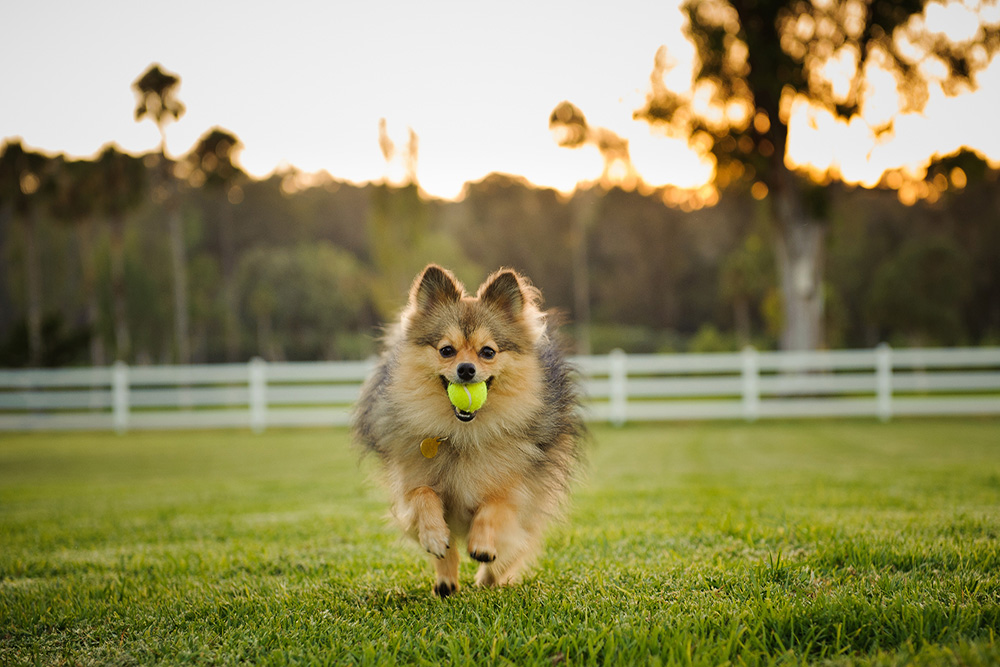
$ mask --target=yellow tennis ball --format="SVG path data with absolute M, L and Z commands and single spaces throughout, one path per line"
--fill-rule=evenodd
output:
M 451 402 L 455 407 L 462 411 L 469 413 L 475 412 L 481 408 L 486 401 L 487 397 L 487 389 L 485 381 L 477 383 L 465 384 L 450 383 L 447 390 L 448 395 Z

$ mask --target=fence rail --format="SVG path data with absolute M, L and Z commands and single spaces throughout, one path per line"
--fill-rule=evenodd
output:
M 759 352 L 749 348 L 737 353 L 648 355 L 628 355 L 619 351 L 604 355 L 574 358 L 586 391 L 585 416 L 592 421 L 605 421 L 618 425 L 631 421 L 661 420 L 798 418 L 844 416 L 889 419 L 898 415 L 1000 415 L 1000 348 L 894 349 L 882 344 L 875 349 L 808 352 Z M 106 430 L 245 427 L 262 432 L 266 427 L 347 425 L 362 382 L 372 370 L 372 362 L 269 363 L 256 359 L 246 364 L 129 367 L 121 362 L 111 367 L 49 370 L 0 370 L 0 431 L 61 430 Z

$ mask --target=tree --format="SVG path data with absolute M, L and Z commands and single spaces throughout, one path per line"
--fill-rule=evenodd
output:
M 973 283 L 969 259 L 958 244 L 945 237 L 912 239 L 906 243 L 892 259 L 884 264 L 875 275 L 869 298 L 869 319 L 886 333 L 900 335 L 907 343 L 919 345 L 936 344 L 954 345 L 963 342 L 965 335 L 962 319 L 962 312 L 970 296 Z
M 107 220 L 110 232 L 112 303 L 116 360 L 128 360 L 131 353 L 131 339 L 126 306 L 125 255 L 125 234 L 128 214 L 143 201 L 147 191 L 146 172 L 142 160 L 122 152 L 110 144 L 101 153 L 97 160 L 97 165 L 103 184 L 100 210 Z
M 399 296 L 406 293 L 409 283 L 428 261 L 421 251 L 426 241 L 429 224 L 428 208 L 421 196 L 417 179 L 418 137 L 412 129 L 408 129 L 409 140 L 404 151 L 397 149 L 388 134 L 386 121 L 383 117 L 379 122 L 379 146 L 386 163 L 386 173 L 382 183 L 371 185 L 368 213 L 369 243 L 371 262 L 375 270 L 373 289 L 376 308 L 381 317 L 386 320 L 395 317 L 401 305 Z M 402 174 L 398 174 L 400 161 L 403 167 Z
M 588 124 L 586 118 L 580 109 L 568 101 L 563 101 L 557 105 L 550 115 L 549 126 L 558 145 L 567 148 L 580 148 L 587 145 L 595 146 L 602 157 L 603 167 L 600 182 L 606 186 L 617 185 L 631 190 L 638 182 L 638 175 L 631 160 L 627 141 L 609 129 Z
M 369 306 L 368 276 L 357 259 L 352 254 L 324 240 L 285 248 L 258 247 L 245 254 L 240 263 L 241 291 L 246 311 L 256 322 L 258 341 L 258 354 L 269 360 L 282 360 L 288 357 L 303 359 L 333 359 L 355 356 L 357 332 L 361 327 L 365 308 Z
M 212 193 L 217 214 L 223 284 L 225 349 L 227 361 L 236 361 L 240 355 L 239 304 L 236 275 L 237 262 L 234 233 L 233 206 L 243 201 L 243 192 L 240 183 L 245 175 L 236 162 L 238 152 L 243 145 L 235 135 L 223 129 L 216 127 L 205 133 L 187 156 L 188 182 L 195 187 L 204 187 Z
M 524 178 L 494 173 L 477 182 L 465 184 L 460 200 L 447 206 L 441 218 L 443 223 L 442 234 L 459 242 L 462 255 L 475 265 L 466 275 L 482 276 L 488 270 L 502 266 L 515 268 L 531 278 L 532 282 L 542 290 L 547 306 L 558 304 L 568 310 L 573 304 L 572 259 L 566 251 L 573 233 L 569 207 L 555 190 L 535 188 Z M 578 312 L 568 313 L 576 322 L 581 319 Z
M 610 130 L 589 125 L 580 109 L 568 101 L 563 101 L 550 113 L 549 128 L 559 146 L 574 149 L 589 145 L 595 146 L 601 154 L 603 165 L 600 181 L 603 186 L 622 185 L 631 189 L 637 183 L 637 175 L 629 155 L 628 142 Z M 593 187 L 581 190 L 578 186 L 571 203 L 574 228 L 570 245 L 573 259 L 574 309 L 576 316 L 576 347 L 579 354 L 590 354 L 591 295 L 588 251 L 589 239 L 594 222 L 600 215 L 600 199 Z
M 733 307 L 734 322 L 738 339 L 741 345 L 749 345 L 752 340 L 752 324 L 753 306 L 757 305 L 759 310 L 773 284 L 772 258 L 759 234 L 755 232 L 749 235 L 740 246 L 729 253 L 723 262 L 719 277 L 719 286 L 720 296 Z
M 806 103 L 847 121 L 863 113 L 873 66 L 889 71 L 896 77 L 900 111 L 919 110 L 926 101 L 930 85 L 940 85 L 949 95 L 976 85 L 976 73 L 985 67 L 1000 45 L 1000 30 L 982 23 L 973 37 L 957 44 L 932 29 L 921 16 L 925 0 L 833 0 L 809 2 L 801 0 L 689 0 L 683 5 L 688 19 L 687 33 L 698 53 L 691 92 L 668 90 L 663 76 L 671 65 L 666 49 L 657 52 L 646 103 L 634 116 L 688 138 L 692 146 L 711 154 L 716 161 L 715 184 L 719 187 L 749 187 L 755 198 L 767 200 L 775 228 L 774 243 L 784 308 L 784 330 L 780 340 L 784 349 L 812 349 L 822 346 L 824 240 L 827 214 L 826 192 L 785 160 L 791 105 Z M 847 74 L 838 82 L 827 73 L 832 62 Z M 875 131 L 892 132 L 891 120 Z
M 41 365 L 43 353 L 43 333 L 42 270 L 37 237 L 38 217 L 46 200 L 51 197 L 52 191 L 53 160 L 45 155 L 25 149 L 20 141 L 7 142 L 0 157 L 0 216 L 10 215 L 21 224 L 24 240 L 25 299 L 29 366 Z
M 155 124 L 160 134 L 159 158 L 157 174 L 158 186 L 166 209 L 171 247 L 174 313 L 174 329 L 177 359 L 180 364 L 190 363 L 189 307 L 188 303 L 186 250 L 182 221 L 178 201 L 177 182 L 171 172 L 171 162 L 166 155 L 165 125 L 172 120 L 178 120 L 185 112 L 185 107 L 176 96 L 181 79 L 176 75 L 163 70 L 155 62 L 131 85 L 136 97 L 135 121 L 150 118 Z
M 103 337 L 101 333 L 97 288 L 97 274 L 95 250 L 95 221 L 101 196 L 102 184 L 97 166 L 93 161 L 64 161 L 55 177 L 55 195 L 50 207 L 54 216 L 72 227 L 76 234 L 80 258 L 83 297 L 85 301 L 85 319 L 90 351 L 90 361 L 93 366 L 105 365 Z

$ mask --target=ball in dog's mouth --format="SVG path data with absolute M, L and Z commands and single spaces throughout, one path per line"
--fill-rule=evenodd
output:
M 469 392 L 468 386 L 464 383 L 453 384 L 447 380 L 444 376 L 440 376 L 442 384 L 449 396 L 456 418 L 463 422 L 471 422 L 475 417 L 478 412 L 479 408 L 485 400 L 485 395 L 489 388 L 492 384 L 493 378 L 491 377 L 484 382 L 478 383 L 483 389 L 475 410 L 465 410 L 459 407 L 458 408 L 459 400 L 458 396 L 452 398 L 450 390 L 459 387 L 464 388 L 469 403 L 473 404 L 473 396 Z M 456 394 L 461 394 L 456 389 Z

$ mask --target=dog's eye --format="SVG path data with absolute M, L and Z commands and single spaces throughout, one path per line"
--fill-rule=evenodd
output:
M 450 358 L 455 356 L 457 352 L 453 346 L 447 345 L 440 348 L 439 352 L 442 357 L 446 358 Z
M 493 359 L 496 355 L 496 350 L 488 346 L 485 346 L 480 350 L 479 355 L 482 359 L 488 360 Z

